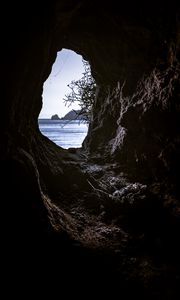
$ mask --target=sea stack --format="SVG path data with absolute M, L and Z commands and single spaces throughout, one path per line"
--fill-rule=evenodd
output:
M 60 120 L 59 116 L 56 114 L 54 115 L 52 115 L 51 120 Z

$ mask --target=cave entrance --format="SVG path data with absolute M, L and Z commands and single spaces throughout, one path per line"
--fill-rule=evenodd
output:
M 66 149 L 73 147 L 74 148 L 80 148 L 87 134 L 92 101 L 87 97 L 91 97 L 91 90 L 89 95 L 87 92 L 87 86 L 89 85 L 88 89 L 94 87 L 95 83 L 91 75 L 89 63 L 83 60 L 82 56 L 79 55 L 73 51 L 66 49 L 64 49 L 57 53 L 57 57 L 55 62 L 52 67 L 52 71 L 47 79 L 44 83 L 42 96 L 43 100 L 43 105 L 38 120 L 40 132 L 58 145 Z

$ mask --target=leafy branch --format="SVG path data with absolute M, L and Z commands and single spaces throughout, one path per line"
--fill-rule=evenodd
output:
M 82 78 L 78 80 L 72 80 L 70 84 L 67 86 L 69 87 L 71 91 L 70 93 L 65 95 L 65 98 L 63 98 L 66 106 L 68 103 L 68 106 L 72 105 L 74 102 L 78 103 L 81 109 L 80 110 L 79 115 L 83 116 L 83 119 L 88 122 L 90 122 L 92 111 L 92 107 L 95 99 L 96 85 L 95 81 L 91 74 L 91 71 L 89 63 L 87 61 L 83 60 L 84 70 Z

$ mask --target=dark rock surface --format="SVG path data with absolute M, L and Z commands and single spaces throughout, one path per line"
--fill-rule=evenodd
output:
M 141 299 L 179 299 L 180 269 L 179 241 L 180 233 L 180 192 L 179 187 L 180 153 L 179 116 L 180 112 L 179 89 L 180 28 L 179 17 L 179 7 L 172 1 L 167 3 L 154 1 L 140 5 L 135 0 L 134 4 L 109 2 L 85 1 L 55 1 L 42 2 L 32 1 L 30 3 L 12 4 L 3 10 L 8 22 L 0 27 L 6 29 L 2 37 L 3 51 L 3 65 L 1 69 L 3 77 L 1 132 L 2 209 L 3 221 L 2 258 L 6 262 L 3 273 L 9 285 L 16 279 L 22 280 L 33 271 L 33 280 L 41 278 L 48 283 L 53 279 L 61 294 L 64 282 L 72 283 L 78 281 L 74 294 L 81 295 L 81 285 L 93 294 L 97 286 L 102 295 L 110 291 L 113 299 L 113 293 L 118 292 L 119 297 L 137 297 Z M 93 110 L 93 117 L 87 137 L 81 150 L 70 151 L 60 148 L 41 134 L 38 128 L 38 118 L 42 105 L 42 94 L 43 84 L 49 75 L 57 53 L 63 48 L 74 50 L 90 62 L 92 73 L 98 85 L 96 101 Z
M 56 114 L 51 116 L 51 120 L 60 120 L 59 116 Z
M 82 114 L 80 114 L 80 110 L 72 110 L 68 112 L 65 116 L 60 119 L 64 120 L 82 120 L 84 119 Z

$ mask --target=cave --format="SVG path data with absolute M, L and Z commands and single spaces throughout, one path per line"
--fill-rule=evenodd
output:
M 100 291 L 102 295 L 109 292 L 128 297 L 136 296 L 140 299 L 178 299 L 180 275 L 179 244 L 180 229 L 179 172 L 180 168 L 179 101 L 179 57 L 180 33 L 179 10 L 177 3 L 149 3 L 148 10 L 146 5 L 123 3 L 109 2 L 63 1 L 55 0 L 42 3 L 15 4 L 3 9 L 8 21 L 4 26 L 3 43 L 3 86 L 5 90 L 2 101 L 1 132 L 1 144 L 3 231 L 3 257 L 7 257 L 4 272 L 11 274 L 5 279 L 9 282 L 33 272 L 33 280 L 42 278 L 49 283 L 52 278 L 57 281 L 57 286 L 63 289 L 63 282 L 71 283 L 78 279 L 78 288 L 73 293 L 80 296 L 81 286 L 85 286 L 92 295 L 95 289 Z M 86 139 L 80 149 L 62 149 L 41 134 L 38 125 L 38 118 L 42 105 L 42 90 L 44 81 L 48 78 L 57 52 L 64 48 L 71 49 L 90 62 L 93 77 L 97 84 L 96 100 L 93 107 L 93 116 Z

